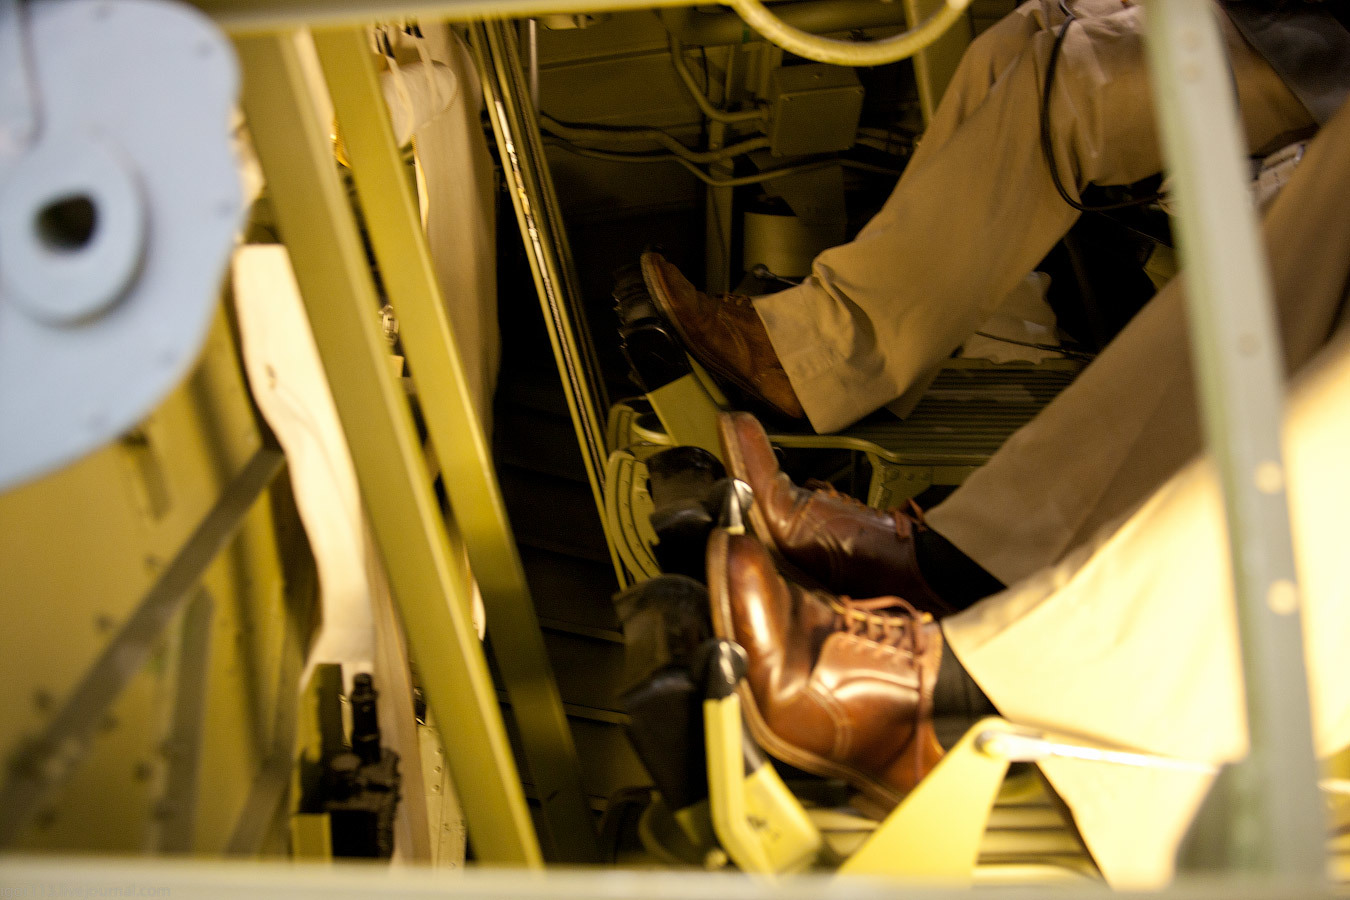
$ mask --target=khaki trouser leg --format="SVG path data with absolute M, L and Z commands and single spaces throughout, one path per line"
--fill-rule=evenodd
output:
M 755 301 L 773 344 L 815 429 L 836 431 L 904 393 L 949 355 L 1053 246 L 1078 215 L 1056 194 L 1040 148 L 1039 100 L 1054 33 L 1045 27 L 1060 22 L 1053 4 L 1032 0 L 971 45 L 916 155 L 884 207 L 854 241 L 821 253 L 804 285 Z M 1063 182 L 1071 192 L 1087 182 L 1122 184 L 1141 179 L 1160 170 L 1139 31 L 1141 10 L 1113 0 L 1081 0 L 1074 6 L 1079 17 L 1064 45 L 1051 103 L 1052 139 Z M 1224 19 L 1249 140 L 1255 148 L 1309 122 L 1305 111 Z
M 1198 460 L 1167 482 L 1118 529 L 1078 548 L 1064 561 L 942 623 L 953 651 L 1005 718 L 1130 749 L 1203 762 L 1231 761 L 1246 754 L 1246 727 L 1229 564 L 1218 478 L 1209 460 Z M 1350 660 L 1343 645 L 1350 630 L 1350 590 L 1345 577 L 1343 519 L 1350 502 L 1350 469 L 1344 462 L 1350 426 L 1350 331 L 1345 333 L 1295 389 L 1285 424 L 1285 447 L 1316 751 L 1325 758 L 1350 744 Z M 1171 876 L 1175 850 L 1212 779 L 1208 776 L 1070 760 L 1048 760 L 1040 766 L 1071 810 L 1088 846 L 1109 881 L 1118 886 L 1154 887 Z
M 1127 513 L 1201 448 L 1187 333 L 1184 287 L 1180 279 L 1168 285 L 1058 399 L 1012 438 L 947 501 L 928 512 L 929 524 L 1007 585 L 1058 560 L 1065 552 Z M 1291 372 L 1303 366 L 1326 340 L 1338 313 L 1350 273 L 1350 208 L 1343 200 L 1350 192 L 1350 109 L 1343 109 L 1312 142 L 1297 172 L 1269 210 L 1263 225 L 1286 363 Z

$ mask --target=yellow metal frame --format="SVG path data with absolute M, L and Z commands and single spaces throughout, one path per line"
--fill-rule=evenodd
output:
M 245 100 L 266 170 L 272 175 L 278 208 L 349 439 L 376 530 L 423 673 L 431 703 L 441 720 L 463 728 L 452 764 L 464 785 L 479 858 L 530 865 L 539 857 L 482 656 L 467 613 L 466 576 L 424 477 L 408 413 L 382 360 L 383 349 L 373 322 L 374 294 L 350 217 L 331 170 L 331 158 L 313 116 L 288 34 L 240 41 L 250 81 Z M 368 0 L 197 0 L 197 4 L 237 29 L 268 27 L 326 16 L 332 21 L 352 22 L 393 14 L 395 7 Z M 571 0 L 482 0 L 428 2 L 397 5 L 397 13 L 454 16 L 575 10 Z M 628 8 L 663 4 L 592 0 L 587 9 Z M 1286 876 L 1303 875 L 1305 867 L 1280 858 L 1270 868 Z M 1158 65 L 1159 73 L 1174 79 L 1196 67 Z M 282 145 L 297 126 L 301 132 L 298 149 Z M 1276 792 L 1284 785 L 1272 779 L 1249 779 Z M 1192 32 L 1184 32 L 1183 49 L 1198 46 Z M 1269 755 L 1277 760 L 1298 759 L 1300 751 Z M 1200 318 L 1202 336 L 1216 327 Z M 1223 356 L 1237 358 L 1236 351 L 1221 347 Z M 1268 525 L 1273 516 L 1250 517 Z M 1181 54 L 1159 55 L 1164 63 Z M 449 651 L 437 642 L 449 637 Z M 1245 318 L 1233 315 L 1235 329 Z M 1266 729 L 1282 734 L 1294 729 Z
M 917 463 L 906 459 L 903 454 L 867 439 L 845 433 L 826 434 L 804 433 L 774 433 L 769 436 L 772 442 L 785 448 L 847 450 L 865 454 L 872 469 L 867 501 L 869 505 L 879 508 L 899 506 L 931 485 L 958 485 L 976 470 L 977 465 Z M 660 436 L 641 432 L 632 413 L 611 413 L 610 442 L 621 447 L 635 438 L 675 446 L 698 446 L 721 458 L 722 452 L 716 426 L 717 416 L 729 405 L 709 391 L 710 384 L 696 370 L 646 395 L 666 432 Z M 629 435 L 619 435 L 619 429 L 628 429 Z
M 916 79 L 924 122 L 929 123 L 972 37 L 969 18 L 963 16 L 938 38 L 913 57 Z M 926 21 L 943 6 L 942 0 L 903 0 L 908 22 L 912 24 Z
M 892 813 L 865 844 L 839 868 L 840 875 L 902 876 L 918 880 L 962 884 L 969 884 L 978 858 L 980 845 L 990 813 L 1009 765 L 1008 759 L 982 751 L 981 745 L 991 733 L 1017 733 L 1017 729 L 1001 718 L 986 718 L 972 727 Z
M 369 235 L 387 295 L 400 320 L 402 343 L 415 379 L 424 387 L 417 395 L 453 513 L 453 527 L 460 533 L 491 624 L 493 653 L 521 733 L 528 768 L 544 807 L 559 860 L 571 862 L 596 861 L 599 855 L 591 813 L 582 788 L 575 747 L 548 658 L 492 462 L 488 439 L 474 409 L 473 401 L 411 190 L 392 131 L 373 60 L 363 29 L 314 30 L 313 38 L 333 102 Z
M 1000 718 L 991 716 L 976 723 L 907 797 L 837 869 L 837 874 L 966 887 L 975 879 L 983 840 L 1011 761 L 995 747 L 999 735 L 1025 735 L 1025 731 Z M 820 823 L 812 819 L 767 762 L 753 773 L 745 774 L 745 737 L 739 697 L 735 695 L 704 701 L 710 812 L 717 839 L 732 861 L 744 871 L 771 876 L 799 871 L 818 860 L 825 862 L 838 851 L 827 848 L 821 833 L 832 814 L 820 810 Z M 1021 877 L 1024 867 L 1042 876 L 1052 871 L 1057 881 L 1083 878 L 1083 872 L 1036 862 L 1027 867 L 1020 864 L 1004 865 L 999 875 Z
M 654 507 L 646 486 L 648 474 L 645 462 L 628 449 L 612 452 L 606 468 L 605 487 L 605 524 L 628 575 L 637 581 L 658 576 L 662 573 L 652 549 L 658 541 L 649 519 Z
M 446 758 L 461 794 L 475 851 L 483 862 L 540 867 L 543 861 L 483 652 L 472 619 L 468 573 L 461 554 L 455 551 L 427 476 L 407 401 L 388 364 L 388 350 L 376 321 L 377 297 L 348 200 L 337 176 L 326 126 L 318 119 L 296 48 L 297 32 L 238 39 L 237 48 L 244 75 L 242 103 L 269 186 L 281 233 L 286 241 L 323 365 L 347 439 L 376 542 L 382 555 L 428 701 L 436 720 L 456 728 Z
M 701 447 L 721 459 L 722 453 L 717 428 L 717 415 L 721 410 L 695 374 L 691 373 L 646 394 L 647 398 L 676 445 Z
M 703 706 L 710 809 L 714 830 L 723 848 L 742 871 L 763 875 L 789 874 L 808 868 L 817 858 L 824 844 L 821 834 L 767 759 L 755 772 L 745 773 L 744 725 L 739 696 L 733 692 L 727 697 L 706 699 Z

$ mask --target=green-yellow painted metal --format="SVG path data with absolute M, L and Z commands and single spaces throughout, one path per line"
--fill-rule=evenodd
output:
M 734 694 L 720 700 L 706 700 L 703 707 L 710 802 L 714 829 L 724 849 L 742 871 L 759 874 L 771 874 L 774 870 L 765 850 L 748 822 L 748 809 L 743 788 L 744 772 L 744 757 L 741 743 L 743 727 L 738 697 Z
M 647 396 L 667 432 L 677 445 L 701 447 L 721 459 L 722 453 L 717 430 L 717 416 L 720 411 L 713 399 L 695 375 L 690 373 L 654 391 L 649 392 Z
M 294 32 L 240 39 L 237 48 L 244 74 L 242 101 L 356 469 L 366 507 L 433 714 L 454 731 L 446 757 L 460 789 L 477 858 L 488 864 L 540 866 L 542 859 L 483 652 L 473 624 L 466 565 L 451 549 L 443 520 L 426 473 L 407 401 L 388 364 L 388 350 L 377 323 L 378 299 L 347 198 L 338 179 L 325 124 L 319 122 L 296 49 Z
M 605 525 L 631 578 L 624 583 L 660 576 L 661 570 L 652 550 L 658 540 L 649 520 L 654 507 L 647 489 L 647 470 L 645 465 L 626 449 L 612 453 L 606 470 L 605 491 Z
M 415 379 L 423 387 L 418 396 L 458 529 L 468 552 L 471 570 L 481 589 L 491 629 L 494 656 L 511 701 L 529 773 L 545 801 L 543 809 L 558 861 L 574 863 L 599 861 L 599 851 L 571 731 L 568 726 L 492 463 L 488 441 L 477 415 L 418 214 L 389 121 L 373 60 L 362 29 L 316 30 L 313 37 L 336 112 L 370 238 L 388 296 L 400 320 L 402 341 Z
M 466 21 L 488 17 L 522 18 L 554 14 L 591 13 L 687 5 L 689 0 L 188 0 L 234 35 L 271 33 L 284 29 L 312 26 L 337 27 L 358 25 L 377 20 L 387 21 L 415 18 L 430 20 Z
M 1157 112 L 1159 138 L 1178 213 L 1175 231 L 1187 280 L 1186 303 L 1200 417 L 1223 495 L 1239 637 L 1249 743 L 1247 756 L 1221 773 L 1191 832 L 1193 853 L 1183 854 L 1183 868 L 1206 870 L 1222 865 L 1257 874 L 1313 875 L 1324 871 L 1325 859 L 1320 843 L 1326 825 L 1319 795 L 1299 602 L 1286 609 L 1269 601 L 1277 594 L 1299 597 L 1286 491 L 1259 489 L 1263 469 L 1283 473 L 1281 430 L 1285 387 L 1280 335 L 1271 304 L 1273 295 L 1261 231 L 1248 190 L 1250 174 L 1230 66 L 1212 6 L 1202 0 L 1149 0 L 1144 42 Z
M 157 646 L 107 710 L 97 715 L 97 735 L 83 751 L 65 746 L 51 763 L 63 782 L 10 849 L 135 854 L 153 850 L 223 854 L 241 813 L 241 802 L 267 762 L 262 754 L 295 691 L 281 682 L 287 610 L 306 610 L 312 598 L 291 575 L 287 564 L 305 562 L 298 520 L 276 503 L 283 480 L 253 501 L 240 521 L 227 517 L 235 535 L 197 578 L 186 579 L 174 560 L 188 554 L 196 533 L 259 453 L 260 439 L 225 318 L 217 316 L 195 368 L 134 431 L 65 468 L 0 495 L 0 602 L 7 626 L 0 638 L 0 677 L 10 699 L 0 720 L 0 757 L 13 762 L 23 746 L 51 727 L 99 659 L 153 592 L 170 579 L 192 589 L 184 610 L 168 622 Z M 194 654 L 199 668 L 182 665 L 184 654 Z M 7 765 L 3 780 L 19 772 Z
M 693 805 L 676 811 L 670 815 L 692 847 L 698 852 L 706 867 L 713 869 L 718 868 L 726 862 L 725 854 L 718 848 L 708 799 L 704 798 Z
M 913 58 L 921 109 L 925 123 L 929 123 L 972 37 L 969 18 L 962 16 L 947 31 L 917 54 Z M 907 18 L 911 25 L 925 21 L 937 12 L 944 4 L 945 0 L 903 0 Z
M 1010 761 L 984 752 L 978 745 L 985 734 L 1017 731 L 1003 719 L 988 718 L 973 726 L 929 774 L 886 819 L 867 842 L 840 867 L 839 874 L 890 877 L 961 884 L 970 883 L 986 825 Z
M 297 859 L 313 862 L 331 861 L 331 821 L 328 814 L 295 813 L 290 818 L 290 836 L 292 856 Z
M 120 698 L 149 660 L 162 653 L 169 624 L 179 617 L 208 568 L 232 540 L 260 496 L 283 466 L 281 452 L 263 446 L 223 490 L 210 510 L 130 614 L 124 618 L 95 663 L 86 670 L 36 736 L 29 736 L 21 750 L 11 756 L 11 764 L 0 790 L 0 846 L 10 846 L 38 812 L 63 786 L 66 778 L 53 775 L 61 771 L 68 777 L 95 743 L 94 739 Z
M 321 781 L 327 759 L 342 749 L 345 739 L 341 715 L 342 671 L 339 664 L 321 663 L 316 665 L 300 691 L 295 727 L 295 762 L 290 768 L 289 815 L 290 855 L 292 859 L 316 862 L 332 862 L 331 819 L 327 813 L 307 813 L 301 811 L 309 799 L 321 789 Z
M 744 728 L 739 696 L 734 693 L 724 698 L 705 700 L 703 705 L 710 808 L 714 831 L 729 857 L 744 871 L 766 875 L 788 874 L 806 869 L 817 857 L 823 844 L 822 835 L 767 760 L 753 772 L 745 773 Z

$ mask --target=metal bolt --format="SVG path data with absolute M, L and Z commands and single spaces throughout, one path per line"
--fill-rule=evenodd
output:
M 1278 462 L 1267 460 L 1257 465 L 1254 475 L 1254 481 L 1259 491 L 1266 494 L 1275 494 L 1281 491 L 1283 487 L 1283 470 Z
M 1267 603 L 1269 608 L 1278 615 L 1290 615 L 1297 611 L 1299 606 L 1299 595 L 1297 586 L 1288 579 L 1279 579 L 1271 584 L 1267 593 Z

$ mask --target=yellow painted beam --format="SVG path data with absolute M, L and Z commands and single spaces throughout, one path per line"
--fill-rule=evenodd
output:
M 464 22 L 484 18 L 521 18 L 542 15 L 648 9 L 656 7 L 687 5 L 688 0 L 188 0 L 229 32 L 241 36 L 310 26 L 331 28 L 357 25 L 377 21 L 399 21 L 405 18 Z
M 922 114 L 925 125 L 931 122 L 940 101 L 972 37 L 972 30 L 969 18 L 963 15 L 944 34 L 913 57 Z M 944 0 L 903 0 L 908 22 L 916 23 L 925 21 L 942 7 Z
M 488 440 L 479 421 L 413 196 L 391 128 L 372 56 L 363 29 L 315 30 L 314 41 L 335 108 L 367 228 L 388 297 L 398 316 L 403 347 L 419 389 L 418 396 L 459 532 L 484 599 L 496 662 L 511 701 L 529 773 L 537 788 L 559 862 L 598 862 L 599 856 L 592 815 L 582 785 L 575 747 L 561 702 L 493 466 Z
M 433 715 L 448 730 L 447 760 L 462 797 L 475 853 L 485 863 L 539 867 L 542 858 L 471 612 L 467 571 L 459 555 L 451 552 L 445 525 L 425 471 L 408 404 L 388 365 L 388 348 L 376 322 L 379 304 L 349 203 L 337 176 L 326 124 L 319 122 L 296 50 L 294 33 L 239 39 L 237 48 L 244 75 L 243 105 L 356 469 L 364 500 Z

